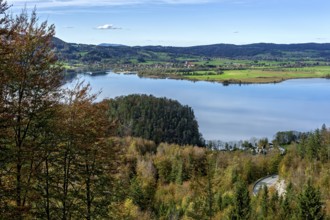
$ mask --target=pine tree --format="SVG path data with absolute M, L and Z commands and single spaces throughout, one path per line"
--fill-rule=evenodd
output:
M 268 192 L 268 188 L 265 184 L 263 187 L 262 193 L 261 204 L 261 208 L 262 216 L 265 218 L 267 218 L 268 212 L 268 203 L 269 199 Z
M 311 185 L 311 181 L 309 180 L 307 184 L 303 190 L 299 195 L 298 197 L 298 201 L 299 215 L 300 219 L 311 220 L 319 220 L 324 218 L 324 211 L 322 206 L 323 204 L 321 201 L 321 195 L 319 190 L 315 188 Z
M 269 215 L 273 216 L 277 215 L 279 210 L 279 205 L 280 199 L 277 189 L 272 195 L 269 202 L 269 206 L 271 214 Z
M 248 189 L 245 183 L 241 180 L 240 180 L 235 184 L 237 184 L 235 189 L 234 200 L 234 208 L 232 218 L 233 219 L 237 220 L 242 219 L 249 219 L 250 213 L 250 208 L 251 210 L 250 203 L 250 198 Z
M 293 185 L 290 181 L 287 187 L 285 195 L 280 198 L 282 198 L 280 206 L 280 214 L 283 219 L 288 219 L 294 214 L 292 208 L 292 204 L 295 197 L 293 190 Z

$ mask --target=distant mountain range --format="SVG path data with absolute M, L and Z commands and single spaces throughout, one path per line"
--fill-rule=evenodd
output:
M 261 43 L 244 45 L 222 44 L 186 47 L 152 46 L 136 46 L 132 47 L 118 44 L 111 44 L 105 43 L 98 45 L 94 45 L 67 43 L 57 38 L 54 38 L 54 45 L 62 59 L 69 60 L 80 60 L 86 62 L 92 62 L 106 60 L 114 62 L 134 62 L 131 60 L 148 61 L 174 61 L 179 59 L 208 58 L 221 58 L 238 59 L 261 60 L 287 60 L 302 61 L 306 60 L 329 61 L 330 59 L 330 43 L 319 44 L 317 43 L 291 44 L 283 44 Z

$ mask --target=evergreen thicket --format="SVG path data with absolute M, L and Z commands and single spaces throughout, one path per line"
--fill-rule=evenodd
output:
M 165 98 L 157 98 L 152 96 L 142 95 L 131 95 L 124 97 L 120 97 L 109 101 L 110 107 L 110 121 L 117 121 L 117 135 L 122 136 L 133 136 L 155 141 L 157 143 L 163 142 L 174 143 L 182 145 L 191 145 L 204 146 L 204 142 L 198 128 L 198 124 L 195 118 L 193 110 L 187 106 L 182 106 L 179 102 Z

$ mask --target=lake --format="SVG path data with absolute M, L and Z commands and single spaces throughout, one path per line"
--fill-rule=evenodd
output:
M 195 82 L 183 80 L 139 78 L 137 75 L 128 75 L 109 73 L 106 75 L 94 76 L 84 75 L 79 77 L 80 79 L 90 83 L 94 92 L 102 90 L 98 100 L 132 94 L 151 94 L 157 97 L 165 97 L 177 100 L 182 104 L 192 106 L 199 124 L 200 130 L 206 140 L 217 140 L 228 141 L 247 140 L 253 137 L 267 137 L 271 139 L 276 132 L 292 130 L 301 131 L 310 131 L 321 127 L 323 124 L 330 125 L 330 80 L 324 79 L 304 79 L 290 80 L 276 84 L 263 84 L 233 85 L 225 86 L 220 83 L 204 82 Z

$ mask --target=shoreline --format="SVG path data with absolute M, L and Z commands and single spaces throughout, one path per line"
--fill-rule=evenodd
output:
M 283 78 L 285 77 L 279 78 L 264 77 L 254 78 L 248 78 L 251 80 L 237 79 L 227 79 L 223 80 L 219 79 L 218 80 L 214 79 L 197 79 L 184 77 L 180 76 L 166 75 L 148 75 L 140 74 L 137 72 L 110 72 L 117 74 L 132 75 L 136 75 L 141 78 L 158 79 L 166 79 L 181 80 L 185 80 L 195 82 L 206 82 L 219 83 L 225 85 L 223 86 L 232 85 L 240 85 L 261 84 L 275 84 L 283 82 L 288 80 L 301 79 L 330 79 L 326 77 L 314 76 L 316 77 L 291 77 Z M 259 81 L 252 80 L 255 79 L 263 79 Z
M 142 74 L 137 71 L 125 71 L 105 70 L 100 71 L 90 72 L 79 73 L 75 73 L 76 76 L 81 74 L 85 75 L 89 75 L 93 77 L 96 76 L 105 75 L 110 72 L 116 74 L 131 75 L 135 75 L 141 78 L 158 79 L 163 79 L 184 80 L 194 82 L 204 82 L 219 83 L 225 86 L 230 85 L 240 85 L 263 84 L 275 84 L 283 82 L 288 80 L 301 79 L 329 79 L 330 81 L 330 78 L 326 76 L 317 76 L 289 77 L 291 76 L 285 77 L 257 77 L 245 78 L 247 79 L 242 78 L 214 79 L 208 77 L 214 76 L 215 75 L 199 75 L 202 77 L 206 77 L 208 78 L 203 79 L 196 78 L 189 76 L 176 75 L 166 74 L 159 75 L 151 74 Z

